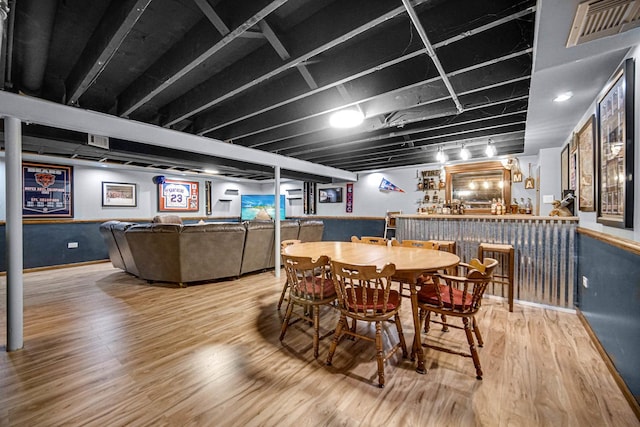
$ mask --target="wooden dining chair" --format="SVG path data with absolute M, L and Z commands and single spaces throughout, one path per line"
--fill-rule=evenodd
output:
M 378 245 L 386 246 L 388 241 L 387 239 L 382 237 L 368 236 L 363 236 L 359 238 L 356 236 L 352 236 L 351 241 L 355 243 L 362 243 Z
M 287 290 L 289 289 L 289 282 L 290 281 L 286 280 L 283 286 L 283 287 L 279 301 L 277 305 L 277 310 L 280 310 L 283 302 L 285 298 Z M 286 240 L 282 240 L 280 245 L 281 249 L 281 254 L 283 253 L 282 252 L 286 247 L 294 244 L 301 243 L 301 240 L 295 239 L 290 239 Z
M 375 342 L 378 373 L 379 388 L 385 385 L 384 362 L 396 351 L 401 348 L 403 353 L 403 358 L 407 358 L 407 349 L 400 319 L 398 315 L 401 303 L 400 293 L 392 288 L 393 284 L 391 277 L 395 271 L 395 265 L 389 263 L 379 272 L 374 265 L 355 265 L 331 261 L 331 271 L 336 289 L 340 316 L 326 362 L 327 365 L 331 365 L 333 356 L 337 346 L 342 336 L 347 335 Z M 400 341 L 384 354 L 382 341 L 382 323 L 393 318 Z M 355 325 L 357 321 L 375 323 L 375 337 L 359 333 L 356 327 L 349 329 L 346 318 L 351 318 Z
M 483 375 L 474 337 L 478 341 L 478 346 L 483 347 L 483 340 L 475 316 L 481 306 L 482 297 L 492 277 L 493 272 L 498 263 L 495 259 L 485 257 L 482 263 L 475 258 L 468 264 L 460 263 L 461 270 L 467 272 L 462 276 L 456 276 L 440 273 L 434 274 L 435 284 L 422 286 L 417 295 L 420 312 L 419 316 L 421 322 L 425 321 L 425 330 L 429 331 L 428 322 L 443 324 L 440 320 L 430 320 L 430 313 L 444 315 L 447 319 L 454 318 L 461 318 L 463 325 L 461 326 L 446 323 L 449 327 L 464 330 L 469 346 L 469 353 L 453 350 L 449 348 L 423 342 L 423 346 L 437 350 L 472 358 L 476 371 L 476 378 L 481 380 Z
M 414 280 L 417 286 L 420 286 L 424 284 L 432 284 L 433 280 L 430 273 L 423 273 L 415 279 L 411 278 L 407 278 L 399 275 L 394 275 L 393 279 L 400 282 L 402 287 L 401 288 L 402 296 L 410 297 L 410 293 L 405 293 L 409 284 L 409 280 Z M 438 250 L 440 245 L 437 242 L 428 240 L 415 240 L 405 239 L 400 242 L 396 241 L 393 242 L 399 242 L 395 246 L 409 247 L 425 249 Z
M 321 256 L 315 261 L 308 257 L 299 257 L 287 255 L 282 255 L 285 270 L 289 287 L 289 298 L 279 340 L 283 340 L 287 331 L 292 316 L 305 320 L 313 324 L 314 329 L 313 342 L 314 358 L 318 358 L 320 335 L 320 306 L 324 305 L 331 306 L 336 299 L 335 287 L 330 275 L 329 257 Z M 293 311 L 296 304 L 301 307 L 301 312 Z
M 439 250 L 439 243 L 434 241 L 428 240 L 415 240 L 405 239 L 400 242 L 400 246 L 409 247 L 413 247 L 425 249 Z

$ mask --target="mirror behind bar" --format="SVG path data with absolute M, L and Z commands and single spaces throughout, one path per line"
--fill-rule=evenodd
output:
M 468 213 L 490 213 L 492 199 L 502 198 L 508 206 L 511 201 L 511 176 L 510 171 L 504 168 L 501 162 L 497 161 L 456 165 L 446 167 L 446 189 L 445 196 L 447 200 L 463 200 Z

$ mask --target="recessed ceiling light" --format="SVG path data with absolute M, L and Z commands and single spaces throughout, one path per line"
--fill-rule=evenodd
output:
M 355 127 L 361 124 L 364 120 L 364 116 L 362 112 L 358 110 L 354 109 L 350 109 L 346 110 L 341 110 L 334 113 L 330 116 L 330 126 L 337 128 L 350 128 Z
M 573 95 L 573 93 L 571 92 L 565 92 L 561 94 L 560 94 L 553 99 L 554 102 L 563 102 L 569 100 Z
M 217 170 L 211 169 L 205 169 L 204 172 L 208 174 L 218 174 L 219 172 Z

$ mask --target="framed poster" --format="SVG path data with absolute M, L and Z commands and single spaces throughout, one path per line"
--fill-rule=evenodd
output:
M 161 212 L 171 211 L 175 212 L 182 211 L 199 211 L 199 183 L 190 181 L 181 181 L 169 179 L 162 179 L 158 186 L 158 198 L 159 202 L 158 209 Z
M 24 218 L 73 218 L 73 190 L 72 183 L 73 167 L 32 163 L 23 163 L 22 168 L 23 194 L 23 202 L 22 213 Z
M 561 153 L 561 190 L 569 190 L 569 145 L 567 144 Z
M 569 145 L 569 185 L 568 189 L 575 191 L 577 190 L 577 144 L 575 143 L 576 139 L 574 134 Z
M 591 212 L 595 211 L 595 181 L 594 177 L 595 171 L 594 163 L 595 163 L 594 143 L 595 131 L 594 133 L 595 121 L 595 117 L 593 114 L 577 133 L 578 154 L 579 168 L 579 194 L 578 207 L 580 211 Z
M 102 182 L 102 207 L 133 207 L 137 206 L 137 197 L 136 184 L 111 182 Z
M 622 67 L 614 76 L 613 80 L 597 103 L 597 117 L 598 145 L 597 149 L 598 183 L 597 222 L 613 227 L 624 228 L 633 228 L 634 184 L 633 178 L 634 164 L 634 59 L 627 59 Z

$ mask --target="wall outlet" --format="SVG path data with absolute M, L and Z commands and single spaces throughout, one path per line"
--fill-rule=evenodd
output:
M 78 248 L 78 242 L 68 242 L 67 247 L 70 249 L 74 248 Z
M 586 276 L 582 276 L 582 284 L 584 288 L 588 288 L 589 287 L 588 282 L 588 278 Z

